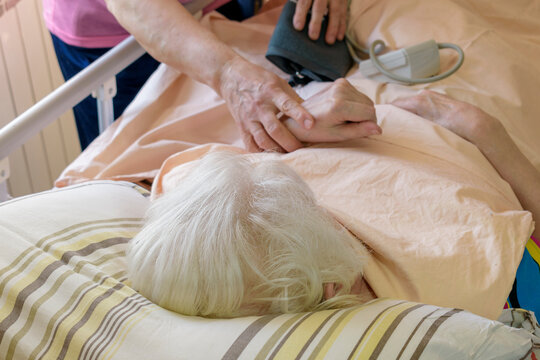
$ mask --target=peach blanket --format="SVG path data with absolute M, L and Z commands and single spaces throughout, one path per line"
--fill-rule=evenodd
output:
M 354 67 L 348 75 L 349 81 L 377 102 L 377 115 L 384 135 L 344 143 L 313 146 L 282 156 L 313 188 L 321 204 L 331 210 L 340 221 L 371 248 L 371 256 L 364 275 L 378 296 L 402 298 L 444 306 L 459 307 L 490 318 L 497 318 L 512 284 L 527 239 L 534 227 L 530 213 L 523 211 L 511 189 L 474 146 L 450 132 L 421 118 L 386 104 L 399 97 L 413 95 L 423 88 L 429 88 L 472 103 L 500 119 L 525 155 L 540 169 L 540 131 L 538 91 L 540 80 L 540 8 L 539 2 L 492 0 L 357 0 L 351 4 L 350 29 L 357 42 L 367 45 L 380 37 L 392 48 L 400 48 L 431 39 L 459 44 L 465 51 L 466 58 L 463 67 L 451 77 L 430 85 L 407 86 L 380 83 L 365 78 Z M 151 78 L 125 113 L 64 171 L 55 185 L 62 186 L 92 179 L 140 180 L 158 178 L 154 185 L 157 192 L 175 177 L 175 167 L 221 147 L 242 149 L 235 124 L 224 103 L 212 90 L 163 65 Z M 242 23 L 231 22 L 214 13 L 203 18 L 201 22 L 245 57 L 284 76 L 263 58 L 280 9 L 276 7 Z M 441 67 L 444 72 L 456 58 L 449 49 L 441 52 Z M 304 99 L 325 84 L 311 84 L 297 91 Z

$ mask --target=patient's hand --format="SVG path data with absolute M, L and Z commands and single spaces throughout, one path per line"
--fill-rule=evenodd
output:
M 506 131 L 503 125 L 496 119 L 475 106 L 431 91 L 424 91 L 416 96 L 394 101 L 393 105 L 400 107 L 443 126 L 476 145 L 498 172 L 511 186 L 524 208 L 532 213 L 534 219 L 538 222 L 540 218 L 540 173 L 529 160 L 520 150 Z M 540 228 L 536 227 L 532 235 L 536 238 L 540 238 Z
M 395 100 L 392 104 L 436 123 L 444 127 L 476 145 L 481 149 L 485 149 L 495 141 L 495 137 L 500 135 L 504 130 L 499 121 L 472 104 L 453 99 L 445 95 L 424 89 L 419 95 L 407 98 Z
M 302 105 L 314 117 L 315 122 L 311 129 L 307 130 L 290 118 L 283 121 L 286 126 L 300 141 L 307 143 L 335 142 L 381 134 L 383 130 L 377 125 L 374 104 L 368 97 L 358 91 L 346 79 L 338 79 L 327 88 L 307 99 Z

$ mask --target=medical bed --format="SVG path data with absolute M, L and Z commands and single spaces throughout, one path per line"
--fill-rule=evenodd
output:
M 108 127 L 62 174 L 53 189 L 0 203 L 0 357 L 7 359 L 178 359 L 329 359 L 536 358 L 539 344 L 535 317 L 522 309 L 504 313 L 506 325 L 498 321 L 533 225 L 529 212 L 523 211 L 513 192 L 474 146 L 432 123 L 387 104 L 398 97 L 414 94 L 426 87 L 474 103 L 500 119 L 526 155 L 540 168 L 539 126 L 535 116 L 540 110 L 532 90 L 540 83 L 540 70 L 530 59 L 540 54 L 537 37 L 528 31 L 538 25 L 539 7 L 523 2 L 521 10 L 511 9 L 502 1 L 385 1 L 352 2 L 350 25 L 359 44 L 382 38 L 394 49 L 424 40 L 424 35 L 462 45 L 467 57 L 464 67 L 452 77 L 432 85 L 410 87 L 374 82 L 353 69 L 346 78 L 375 101 L 383 136 L 338 144 L 314 146 L 282 156 L 313 188 L 319 202 L 368 245 L 372 253 L 364 275 L 379 297 L 370 303 L 348 309 L 231 319 L 210 319 L 178 315 L 151 303 L 131 288 L 126 273 L 125 249 L 142 225 L 151 196 L 147 185 L 154 180 L 154 188 L 174 180 L 174 168 L 213 150 L 242 147 L 235 125 L 222 100 L 211 90 L 162 64 L 121 118 Z M 81 99 L 107 81 L 143 52 L 139 45 L 131 39 L 0 131 L 0 159 Z M 212 13 L 200 20 L 243 56 L 285 77 L 263 58 L 279 11 L 279 7 L 237 24 Z M 325 84 L 312 84 L 298 89 L 300 95 L 307 98 Z M 451 66 L 452 54 L 441 53 L 441 68 Z M 103 102 L 104 114 L 111 107 Z M 520 23 L 511 21 L 519 13 Z

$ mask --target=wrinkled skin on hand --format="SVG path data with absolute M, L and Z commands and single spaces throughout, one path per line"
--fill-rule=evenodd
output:
M 286 119 L 284 122 L 288 129 L 300 140 L 306 143 L 337 142 L 369 136 L 381 134 L 383 130 L 376 124 L 376 115 L 373 102 L 365 95 L 360 92 L 345 79 L 338 79 L 327 88 L 312 96 L 302 104 L 315 118 L 315 122 L 312 128 L 308 130 L 299 126 L 293 119 Z
M 472 143 L 481 146 L 486 146 L 492 142 L 494 136 L 504 130 L 500 122 L 479 108 L 471 104 L 456 100 L 442 94 L 428 90 L 424 90 L 418 95 L 407 98 L 395 100 L 392 104 L 436 123 L 444 127 Z
M 295 13 L 293 19 L 293 25 L 296 30 L 301 31 L 306 24 L 306 17 L 311 8 L 311 18 L 308 26 L 308 35 L 313 40 L 317 40 L 320 35 L 322 22 L 324 15 L 328 14 L 329 20 L 327 30 L 325 36 L 325 40 L 328 44 L 332 44 L 337 40 L 343 40 L 345 36 L 347 23 L 348 9 L 348 5 L 347 0 L 298 0 Z
M 480 150 L 498 172 L 501 177 L 509 183 L 524 209 L 530 211 L 537 222 L 540 217 L 540 173 L 525 155 L 521 151 L 505 129 L 502 123 L 497 119 L 475 106 L 432 91 L 425 90 L 418 95 L 407 98 L 395 100 L 392 104 L 411 112 L 444 127 L 472 143 Z M 537 226 L 532 234 L 536 238 L 540 238 L 540 230 Z
M 266 70 L 241 58 L 237 58 L 228 64 L 221 77 L 221 95 L 225 100 L 241 132 L 243 140 L 248 150 L 254 152 L 268 150 L 283 152 L 290 152 L 302 147 L 302 143 L 290 132 L 278 118 L 277 114 L 284 114 L 294 119 L 298 126 L 308 128 L 313 125 L 313 117 L 299 104 L 303 101 L 289 85 L 285 80 Z

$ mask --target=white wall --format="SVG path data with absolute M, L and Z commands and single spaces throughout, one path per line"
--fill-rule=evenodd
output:
M 50 36 L 43 22 L 41 0 L 23 0 L 14 5 L 17 0 L 0 0 L 0 127 L 5 125 L 64 82 L 54 53 Z M 69 111 L 9 156 L 11 175 L 7 185 L 12 196 L 19 196 L 48 189 L 53 186 L 53 182 L 64 168 L 81 152 L 72 112 Z

